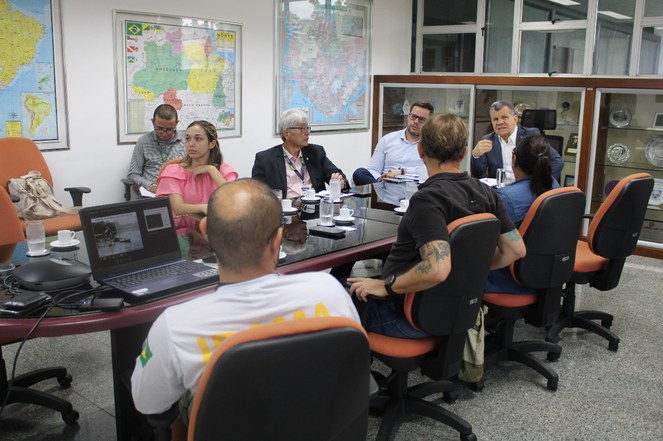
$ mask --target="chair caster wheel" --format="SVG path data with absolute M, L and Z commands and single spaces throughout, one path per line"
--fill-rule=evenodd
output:
M 609 350 L 613 352 L 617 352 L 618 351 L 619 343 L 618 341 L 610 341 L 608 346 Z
M 561 355 L 561 353 L 552 352 L 548 352 L 547 355 L 547 360 L 553 362 L 558 361 Z
M 64 388 L 69 388 L 73 380 L 73 377 L 69 374 L 66 375 L 62 377 L 57 378 L 58 383 Z
M 547 383 L 547 389 L 551 391 L 556 391 L 558 388 L 558 379 L 549 379 Z
M 62 413 L 62 418 L 67 425 L 76 425 L 80 415 L 78 411 L 74 410 L 70 412 L 66 413 Z
M 469 433 L 471 434 L 461 434 L 460 437 L 461 441 L 477 441 L 477 438 L 475 434 L 473 433 Z
M 483 380 L 479 380 L 481 381 L 470 383 L 468 384 L 471 390 L 475 392 L 481 392 L 484 388 L 484 382 Z
M 612 319 L 605 319 L 601 320 L 601 326 L 605 328 L 610 329 L 610 328 L 612 324 Z
M 458 392 L 454 391 L 450 392 L 444 392 L 443 397 L 443 401 L 447 404 L 452 404 L 456 402 L 458 398 Z

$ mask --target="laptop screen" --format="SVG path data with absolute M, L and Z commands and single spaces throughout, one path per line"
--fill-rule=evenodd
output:
M 172 217 L 168 198 L 147 198 L 128 202 L 83 208 L 80 212 L 81 222 L 93 276 L 98 281 L 113 276 L 144 269 L 157 265 L 181 260 L 181 253 Z

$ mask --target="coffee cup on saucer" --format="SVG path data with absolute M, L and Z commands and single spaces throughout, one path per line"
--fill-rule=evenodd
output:
M 281 199 L 282 209 L 285 212 L 292 211 L 293 209 L 292 201 L 293 200 L 285 198 L 287 199 Z
M 57 234 L 58 240 L 57 238 L 58 244 L 59 246 L 64 247 L 72 245 L 75 235 L 75 231 L 69 230 L 59 230 Z
M 405 211 L 408 209 L 410 201 L 406 199 L 402 199 L 401 201 L 400 199 L 400 203 L 399 207 L 401 211 Z
M 339 209 L 339 215 L 338 219 L 343 220 L 351 220 L 354 213 L 354 210 L 351 209 L 346 207 L 343 207 Z
M 305 192 L 304 198 L 310 200 L 311 200 L 315 199 L 315 195 L 316 195 L 315 189 L 311 188 Z

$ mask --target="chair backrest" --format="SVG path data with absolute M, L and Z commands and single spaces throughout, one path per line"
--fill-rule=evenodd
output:
M 412 325 L 434 336 L 444 336 L 435 354 L 427 359 L 422 366 L 422 373 L 434 379 L 449 378 L 457 373 L 462 363 L 462 355 L 466 331 L 475 324 L 481 303 L 491 261 L 495 251 L 500 232 L 500 221 L 491 214 L 483 213 L 468 216 L 457 220 L 448 225 L 450 241 L 451 271 L 445 281 L 427 290 L 406 295 L 405 304 L 406 315 Z
M 366 334 L 359 324 L 350 319 L 328 317 L 284 322 L 256 327 L 234 334 L 219 345 L 206 366 L 194 399 L 189 426 L 189 440 L 237 440 L 342 441 L 365 440 L 367 434 L 370 366 L 370 353 Z
M 590 223 L 587 240 L 590 248 L 594 253 L 608 259 L 617 259 L 626 258 L 634 252 L 639 237 L 648 203 L 654 184 L 653 178 L 648 173 L 637 173 L 621 179 L 601 205 Z
M 3 213 L 0 217 L 0 263 L 8 261 L 11 257 L 18 242 L 25 240 L 23 229 L 11 200 L 10 196 L 5 189 L 0 188 L 0 213 Z
M 535 308 L 529 310 L 526 316 L 526 321 L 534 325 L 541 326 L 553 320 L 559 311 L 562 287 L 573 275 L 576 248 L 584 213 L 585 195 L 581 190 L 575 187 L 563 187 L 543 193 L 535 200 L 521 224 L 519 231 L 525 243 L 527 251 L 527 255 L 510 265 L 513 278 L 521 284 L 539 291 L 541 297 Z
M 53 180 L 48 166 L 41 152 L 36 144 L 31 139 L 16 137 L 10 137 L 8 138 L 0 138 L 0 170 L 0 186 L 7 190 L 9 179 L 19 177 L 27 173 L 32 170 L 37 170 L 41 172 L 42 177 L 46 179 L 53 188 Z

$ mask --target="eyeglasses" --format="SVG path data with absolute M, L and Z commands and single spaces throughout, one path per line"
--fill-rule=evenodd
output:
M 292 127 L 288 129 L 292 130 L 296 130 L 296 129 L 300 130 L 301 133 L 310 133 L 311 131 L 311 127 L 309 126 L 305 126 L 307 127 Z
M 177 129 L 176 128 L 172 128 L 158 127 L 155 126 L 154 128 L 155 132 L 162 133 L 172 133 L 176 132 Z
M 411 113 L 408 115 L 410 120 L 415 121 L 417 121 L 423 124 L 429 119 L 425 117 L 424 117 L 414 114 Z

